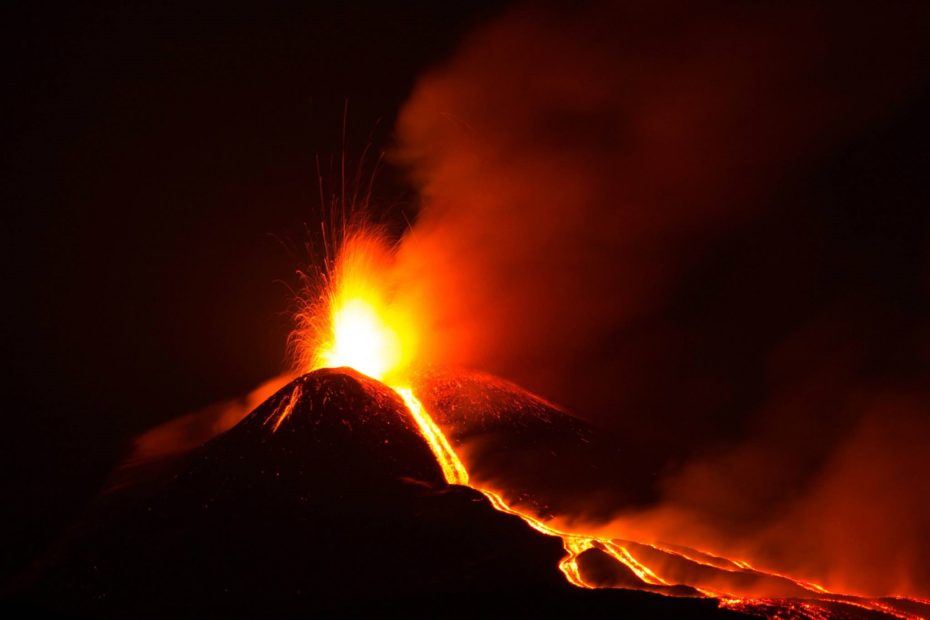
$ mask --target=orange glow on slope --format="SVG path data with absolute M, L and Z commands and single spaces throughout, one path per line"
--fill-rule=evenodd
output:
M 297 385 L 291 393 L 288 399 L 275 413 L 273 417 L 274 421 L 272 432 L 276 432 L 285 419 L 286 419 L 290 416 L 300 399 L 302 391 L 300 385 Z

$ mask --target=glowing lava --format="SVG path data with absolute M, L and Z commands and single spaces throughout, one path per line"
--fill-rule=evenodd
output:
M 409 312 L 402 311 L 392 302 L 390 289 L 385 280 L 392 258 L 389 245 L 375 233 L 364 232 L 351 235 L 344 240 L 338 257 L 330 272 L 322 276 L 327 286 L 317 298 L 308 300 L 297 316 L 298 328 L 294 336 L 301 367 L 305 371 L 327 367 L 350 367 L 381 382 L 392 383 L 393 378 L 401 376 L 413 358 L 417 343 Z
M 360 298 L 343 300 L 334 313 L 332 348 L 321 352 L 321 358 L 327 367 L 349 366 L 369 376 L 382 377 L 399 362 L 400 354 L 400 344 L 397 335 L 390 326 L 386 325 L 378 314 L 372 301 Z
M 391 386 L 403 399 L 422 436 L 427 442 L 440 465 L 447 483 L 452 484 L 468 485 L 469 479 L 467 471 L 445 436 L 410 388 Z

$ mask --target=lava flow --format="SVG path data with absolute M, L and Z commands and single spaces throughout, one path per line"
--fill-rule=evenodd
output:
M 298 316 L 299 328 L 294 336 L 304 372 L 327 367 L 350 367 L 389 386 L 402 398 L 412 419 L 437 460 L 448 484 L 467 485 L 483 494 L 498 511 L 517 516 L 534 530 L 561 539 L 566 554 L 558 565 L 568 582 L 580 588 L 616 587 L 643 590 L 667 595 L 717 598 L 721 607 L 769 617 L 820 618 L 859 609 L 899 618 L 916 619 L 925 617 L 927 601 L 894 598 L 874 599 L 832 592 L 817 584 L 756 568 L 743 561 L 724 559 L 711 554 L 675 546 L 627 541 L 605 535 L 580 533 L 553 526 L 550 520 L 517 508 L 505 499 L 506 493 L 475 482 L 450 441 L 412 389 L 411 373 L 419 341 L 413 309 L 402 307 L 392 296 L 389 280 L 391 252 L 376 234 L 359 233 L 347 237 L 325 280 L 325 293 L 309 302 Z M 586 556 L 591 564 L 616 562 L 613 570 L 627 576 L 613 580 L 591 579 L 582 565 Z M 289 414 L 285 407 L 275 425 Z

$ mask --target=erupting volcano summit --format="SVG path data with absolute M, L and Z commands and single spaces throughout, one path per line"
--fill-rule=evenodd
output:
M 302 317 L 308 330 L 297 341 L 316 348 L 302 357 L 322 366 L 291 381 L 230 428 L 188 452 L 142 466 L 119 481 L 45 561 L 27 589 L 26 598 L 53 602 L 53 609 L 96 615 L 162 616 L 166 613 L 272 615 L 322 612 L 329 614 L 369 612 L 397 606 L 452 615 L 507 612 L 527 616 L 554 610 L 606 617 L 624 613 L 697 617 L 744 613 L 776 617 L 818 618 L 827 615 L 916 618 L 930 611 L 927 603 L 906 599 L 872 599 L 831 592 L 821 586 L 685 547 L 624 539 L 557 519 L 599 492 L 605 471 L 613 471 L 623 462 L 613 440 L 552 404 L 508 382 L 481 373 L 436 369 L 415 371 L 404 346 L 412 337 L 398 328 L 398 311 L 379 282 L 371 257 L 352 255 L 378 246 L 365 236 L 350 239 L 343 247 L 326 293 Z

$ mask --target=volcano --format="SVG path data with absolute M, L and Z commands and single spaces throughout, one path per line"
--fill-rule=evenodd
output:
M 305 374 L 278 391 L 232 428 L 195 449 L 160 464 L 157 473 L 124 481 L 100 496 L 68 534 L 36 564 L 13 598 L 22 611 L 98 617 L 239 616 L 346 615 L 403 610 L 404 615 L 453 616 L 506 613 L 520 617 L 555 612 L 615 617 L 620 612 L 640 616 L 739 617 L 710 599 L 674 598 L 635 591 L 578 589 L 568 584 L 557 567 L 564 551 L 560 539 L 537 532 L 518 517 L 496 510 L 488 498 L 470 487 L 446 484 L 439 465 L 397 392 L 350 369 L 324 369 Z

